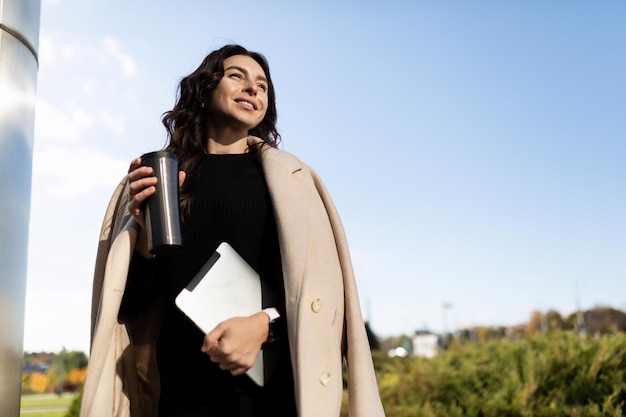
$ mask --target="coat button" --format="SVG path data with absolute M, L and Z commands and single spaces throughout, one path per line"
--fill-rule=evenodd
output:
M 318 313 L 321 309 L 321 300 L 320 298 L 316 298 L 311 304 L 311 308 L 313 312 Z
M 323 386 L 327 386 L 329 384 L 330 380 L 330 375 L 329 373 L 325 373 L 319 376 L 321 377 L 319 378 L 320 382 Z

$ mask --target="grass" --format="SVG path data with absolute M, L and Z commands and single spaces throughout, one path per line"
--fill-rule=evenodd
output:
M 58 410 L 54 411 L 50 410 L 51 411 L 23 411 L 20 413 L 20 417 L 64 417 L 67 411 L 65 410 Z
M 74 398 L 75 394 L 64 394 L 62 397 L 54 394 L 36 394 L 34 395 L 23 395 L 21 399 L 21 410 L 20 417 L 63 417 L 70 406 Z

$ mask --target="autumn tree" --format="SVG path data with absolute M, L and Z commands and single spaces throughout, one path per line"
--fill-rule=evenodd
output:
M 566 327 L 566 323 L 560 313 L 554 310 L 549 310 L 545 316 L 545 320 L 549 331 L 556 330 L 564 330 Z
M 540 311 L 535 310 L 531 314 L 531 316 L 526 326 L 526 334 L 532 336 L 541 333 L 545 328 L 544 321 L 544 317 Z

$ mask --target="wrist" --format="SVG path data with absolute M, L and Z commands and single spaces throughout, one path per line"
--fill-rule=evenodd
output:
M 278 323 L 281 318 L 280 312 L 275 307 L 267 308 L 261 311 L 267 316 L 269 320 L 268 325 L 268 334 L 267 338 L 266 343 L 271 343 L 279 339 L 281 335 L 278 327 Z

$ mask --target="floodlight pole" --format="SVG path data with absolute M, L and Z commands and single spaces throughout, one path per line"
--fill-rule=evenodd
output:
M 575 292 L 576 301 L 577 319 L 576 328 L 578 332 L 581 337 L 586 337 L 586 328 L 584 320 L 584 315 L 581 309 L 579 292 L 578 289 L 579 285 L 577 281 L 574 286 Z
M 0 7 L 0 417 L 18 417 L 20 413 L 21 379 L 23 356 L 24 315 L 31 189 L 35 102 L 38 61 L 37 52 L 38 48 L 40 17 L 40 0 L 0 0 Z
M 447 328 L 447 319 L 446 315 L 447 303 L 443 302 L 441 306 L 442 318 L 442 336 L 445 337 L 447 333 L 448 329 Z

